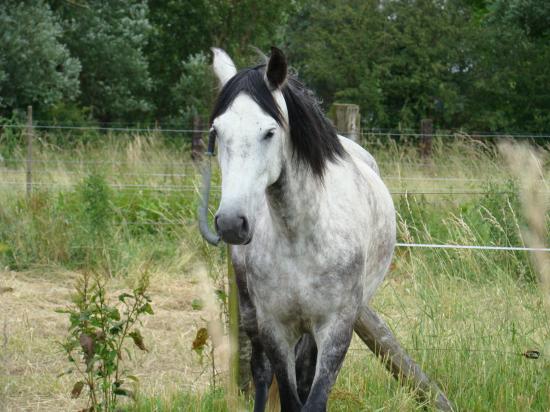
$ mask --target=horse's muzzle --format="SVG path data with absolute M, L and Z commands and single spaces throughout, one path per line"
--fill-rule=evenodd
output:
M 224 242 L 235 245 L 241 245 L 249 243 L 251 239 L 250 234 L 250 227 L 247 219 L 244 215 L 234 214 L 228 214 L 221 212 L 215 216 L 215 228 L 218 234 Z

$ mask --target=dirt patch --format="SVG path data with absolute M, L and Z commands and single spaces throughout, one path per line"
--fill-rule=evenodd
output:
M 55 313 L 55 309 L 68 305 L 77 274 L 68 272 L 57 272 L 47 269 L 30 273 L 0 272 L 0 411 L 43 411 L 76 410 L 84 405 L 81 400 L 72 400 L 69 395 L 76 376 L 57 377 L 70 366 L 59 346 L 66 333 L 68 324 L 67 315 Z M 155 314 L 144 319 L 142 330 L 149 352 L 144 353 L 131 349 L 132 359 L 125 364 L 140 380 L 140 391 L 145 394 L 155 394 L 160 395 L 178 390 L 203 388 L 209 381 L 208 367 L 200 365 L 197 355 L 190 350 L 197 329 L 205 324 L 205 313 L 201 310 L 193 310 L 190 303 L 200 296 L 201 290 L 196 280 L 181 276 L 160 275 L 153 275 L 151 293 Z M 121 290 L 125 286 L 121 284 L 112 288 Z

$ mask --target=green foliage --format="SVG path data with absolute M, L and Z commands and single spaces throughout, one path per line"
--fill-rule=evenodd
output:
M 472 128 L 498 130 L 530 130 L 534 132 L 548 132 L 550 125 L 550 95 L 546 85 L 550 84 L 550 73 L 546 69 L 550 56 L 549 30 L 547 22 L 550 21 L 550 8 L 547 1 L 524 1 L 502 0 L 491 4 L 479 29 L 480 33 L 473 42 L 474 49 L 472 56 L 473 67 L 469 77 L 468 87 L 464 88 L 468 104 L 465 120 Z
M 202 59 L 212 46 L 221 47 L 227 50 L 238 64 L 255 62 L 258 58 L 251 45 L 267 51 L 269 46 L 281 43 L 286 22 L 290 13 L 294 11 L 298 2 L 284 2 L 276 0 L 266 0 L 259 5 L 255 0 L 238 1 L 224 0 L 172 0 L 168 1 L 149 1 L 150 12 L 149 16 L 153 29 L 147 47 L 147 53 L 151 75 L 154 80 L 153 97 L 156 106 L 157 118 L 172 119 L 183 111 L 187 113 L 190 108 L 201 113 L 204 106 L 209 107 L 215 85 L 214 81 L 204 84 L 204 75 L 196 76 L 197 83 L 189 85 L 191 65 Z M 173 94 L 169 92 L 176 84 L 188 91 L 199 92 L 192 95 Z
M 0 110 L 9 115 L 12 110 L 25 110 L 27 105 L 34 105 L 39 111 L 63 100 L 73 100 L 79 93 L 78 77 L 81 69 L 78 59 L 73 58 L 62 41 L 62 29 L 58 18 L 43 0 L 25 1 L 5 0 L 0 8 L 0 78 Z
M 432 117 L 438 127 L 483 130 L 544 132 L 550 130 L 550 98 L 548 93 L 549 75 L 546 69 L 550 51 L 548 32 L 550 17 L 548 2 L 542 0 L 522 1 L 506 0 L 491 2 L 473 0 L 450 2 L 435 0 L 378 2 L 353 0 L 320 2 L 313 0 L 306 3 L 301 12 L 291 19 L 287 32 L 291 61 L 326 102 L 341 101 L 359 104 L 367 127 L 397 128 L 404 127 L 417 129 L 421 118 Z
M 129 123 L 158 122 L 192 126 L 190 119 L 198 115 L 204 125 L 217 87 L 209 68 L 209 47 L 214 46 L 225 48 L 240 67 L 256 63 L 259 58 L 252 47 L 265 51 L 273 44 L 283 47 L 301 76 L 327 104 L 338 101 L 360 104 L 364 126 L 378 128 L 418 128 L 420 118 L 433 117 L 437 128 L 463 129 L 472 131 L 545 132 L 550 131 L 550 73 L 546 70 L 550 56 L 550 2 L 543 0 L 401 0 L 381 2 L 377 0 L 327 0 L 265 1 L 259 6 L 256 1 L 206 0 L 85 0 L 81 1 L 43 0 L 19 2 L 8 0 L 0 15 L 0 112 L 8 117 L 31 103 L 40 119 L 59 123 L 80 124 L 91 121 Z
M 40 186 L 35 189 L 28 202 L 21 190 L 10 193 L 0 199 L 0 243 L 6 246 L 6 250 L 0 254 L 0 264 L 16 271 L 42 265 L 58 265 L 72 270 L 93 269 L 110 273 L 114 276 L 126 274 L 146 258 L 156 264 L 165 267 L 172 265 L 179 267 L 187 262 L 186 250 L 181 248 L 181 239 L 194 229 L 192 225 L 197 207 L 198 198 L 187 192 L 172 191 L 163 193 L 153 190 L 113 190 L 102 175 L 93 172 L 74 179 L 75 189 L 57 191 L 39 190 Z M 193 175 L 184 184 L 193 184 Z M 130 173 L 130 180 L 136 176 Z M 193 238 L 199 244 L 201 239 Z
M 0 164 L 11 165 L 12 163 L 10 159 L 14 158 L 16 156 L 17 152 L 21 150 L 24 137 L 22 132 L 23 128 L 0 128 Z M 0 123 L 15 124 L 15 125 L 20 124 L 19 119 L 16 113 L 12 113 L 11 118 L 4 118 L 0 117 Z
M 203 53 L 199 53 L 191 56 L 182 63 L 183 67 L 183 71 L 179 80 L 173 89 L 173 100 L 174 104 L 179 110 L 178 117 L 183 120 L 184 124 L 193 124 L 193 118 L 198 115 L 200 119 L 207 119 L 213 102 L 214 94 L 212 90 L 212 86 L 215 80 L 210 65 L 209 58 Z
M 140 331 L 137 327 L 144 315 L 152 315 L 151 300 L 147 293 L 150 278 L 146 272 L 142 274 L 135 288 L 129 293 L 121 293 L 115 302 L 108 296 L 107 283 L 101 276 L 84 272 L 76 288 L 72 306 L 56 311 L 69 314 L 69 334 L 62 346 L 72 367 L 67 373 L 75 373 L 79 378 L 72 388 L 71 397 L 78 398 L 85 387 L 87 391 L 88 401 L 88 410 L 109 412 L 117 410 L 118 396 L 134 397 L 134 391 L 128 389 L 128 381 L 138 382 L 137 378 L 129 373 L 123 366 L 124 359 L 130 356 L 126 343 L 130 338 L 140 351 L 147 351 Z
M 151 29 L 148 18 L 148 9 L 147 2 L 143 0 L 120 0 L 112 1 L 88 0 L 77 4 L 70 2 L 54 2 L 56 11 L 61 17 L 63 29 L 63 39 L 70 51 L 82 63 L 80 104 L 89 107 L 96 118 L 104 122 L 123 119 L 130 120 L 142 120 L 144 116 L 152 107 L 148 99 L 148 93 L 151 88 L 151 79 L 143 49 Z

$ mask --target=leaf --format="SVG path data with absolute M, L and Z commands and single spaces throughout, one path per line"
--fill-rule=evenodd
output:
M 193 299 L 193 300 L 191 303 L 192 309 L 195 310 L 202 310 L 203 306 L 204 306 L 202 300 L 200 299 Z
M 133 375 L 127 375 L 126 377 L 131 380 L 137 383 L 139 382 L 139 378 Z
M 84 382 L 83 381 L 79 381 L 74 384 L 74 385 L 71 392 L 71 398 L 75 399 L 79 397 L 81 393 L 84 386 Z
M 56 377 L 59 378 L 65 375 L 72 373 L 74 369 L 72 368 L 69 369 L 57 375 Z
M 139 349 L 144 351 L 148 351 L 144 344 L 142 335 L 141 335 L 140 331 L 136 329 L 137 330 L 132 331 L 129 335 L 133 340 L 135 344 Z
M 113 390 L 113 393 L 117 395 L 131 397 L 129 398 L 135 399 L 135 395 L 133 391 L 127 389 L 121 388 L 117 388 Z
M 124 303 L 125 303 L 125 299 L 129 297 L 134 297 L 130 294 L 126 293 L 122 293 L 122 294 L 118 296 L 119 301 L 123 302 Z
M 147 313 L 151 315 L 155 314 L 154 313 L 152 308 L 150 304 L 151 303 L 146 303 L 139 309 L 139 313 Z
M 195 338 L 192 344 L 192 350 L 199 352 L 203 349 L 207 342 L 208 337 L 209 337 L 207 329 L 203 327 L 198 330 Z
M 92 338 L 88 335 L 84 333 L 80 335 L 79 340 L 81 346 L 85 355 L 86 359 L 87 360 L 88 360 L 93 356 L 94 352 L 94 342 Z
M 124 321 L 118 321 L 120 322 L 116 322 L 109 330 L 109 333 L 115 335 L 119 334 L 122 330 L 125 323 Z
M 121 318 L 119 310 L 116 308 L 108 308 L 108 316 L 112 319 L 116 321 L 120 321 Z
M 100 329 L 99 329 L 94 332 L 95 340 L 98 341 L 104 341 L 105 339 L 105 333 Z

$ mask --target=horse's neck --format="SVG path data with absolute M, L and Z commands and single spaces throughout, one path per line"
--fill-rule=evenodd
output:
M 298 165 L 292 160 L 288 160 L 278 181 L 267 190 L 267 200 L 271 217 L 274 225 L 288 236 L 293 237 L 301 234 L 305 235 L 314 230 L 318 222 L 321 211 L 322 198 L 324 191 L 321 184 L 304 165 Z

